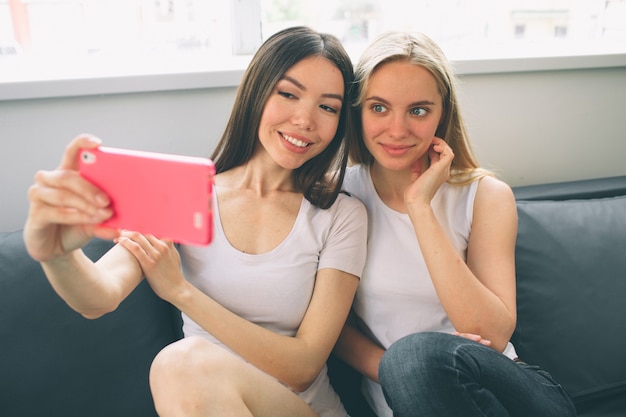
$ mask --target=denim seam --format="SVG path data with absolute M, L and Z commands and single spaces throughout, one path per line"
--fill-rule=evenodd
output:
M 458 358 L 457 351 L 462 348 L 466 345 L 458 345 L 453 352 L 453 363 L 456 379 L 457 384 L 462 388 L 464 394 L 474 406 L 475 410 L 477 411 L 479 416 L 486 417 L 486 416 L 478 406 L 475 402 L 473 397 L 467 393 L 466 384 L 460 382 L 460 373 L 458 365 L 457 356 Z

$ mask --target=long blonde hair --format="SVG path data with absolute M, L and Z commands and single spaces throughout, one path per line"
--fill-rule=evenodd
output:
M 466 184 L 488 175 L 493 175 L 490 171 L 481 168 L 472 148 L 460 111 L 456 91 L 457 80 L 449 62 L 438 45 L 425 34 L 391 31 L 379 35 L 365 50 L 355 68 L 356 96 L 354 100 L 356 122 L 361 124 L 361 111 L 370 78 L 382 64 L 397 61 L 405 61 L 426 68 L 434 77 L 443 101 L 443 111 L 442 118 L 436 131 L 436 136 L 445 140 L 452 149 L 455 155 L 451 168 L 450 184 Z M 349 145 L 351 162 L 370 165 L 373 161 L 373 157 L 364 144 L 362 129 Z

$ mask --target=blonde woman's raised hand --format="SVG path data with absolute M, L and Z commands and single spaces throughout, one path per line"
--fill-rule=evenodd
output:
M 448 180 L 450 176 L 450 168 L 454 157 L 454 153 L 448 144 L 442 139 L 434 137 L 428 152 L 428 159 L 423 158 L 415 162 L 412 168 L 411 177 L 412 184 L 406 189 L 404 198 L 407 208 L 420 204 L 429 205 L 435 194 L 442 184 Z

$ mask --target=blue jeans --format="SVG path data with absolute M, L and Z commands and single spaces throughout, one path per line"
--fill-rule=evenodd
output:
M 395 417 L 483 417 L 487 416 L 500 417 L 561 417 L 576 416 L 576 410 L 566 390 L 552 379 L 548 373 L 538 367 L 514 361 L 488 347 L 461 337 L 442 333 L 416 333 L 400 339 L 389 348 L 382 358 L 379 368 L 379 378 L 385 397 Z

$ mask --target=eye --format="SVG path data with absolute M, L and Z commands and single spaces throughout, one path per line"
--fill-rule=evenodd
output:
M 387 110 L 386 107 L 380 104 L 375 104 L 371 106 L 372 111 L 376 113 L 382 113 L 386 111 Z
M 320 104 L 320 108 L 327 112 L 335 114 L 339 112 L 340 111 L 336 108 L 332 106 L 322 104 L 321 106 Z
M 291 93 L 290 93 L 286 91 L 279 91 L 276 93 L 288 99 L 296 98 L 296 96 Z
M 425 116 L 428 112 L 429 111 L 425 108 L 418 107 L 411 109 L 410 114 L 416 116 Z

